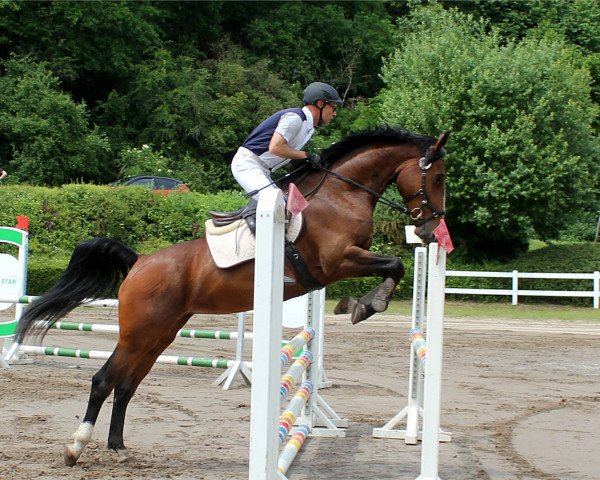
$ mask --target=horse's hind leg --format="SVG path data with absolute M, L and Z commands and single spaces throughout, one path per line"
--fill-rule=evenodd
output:
M 126 450 L 123 437 L 126 412 L 129 402 L 133 396 L 139 385 L 151 369 L 156 359 L 171 342 L 169 342 L 154 355 L 147 353 L 142 356 L 133 359 L 128 365 L 128 374 L 122 378 L 115 387 L 113 408 L 111 418 L 107 444 L 107 448 L 117 451 Z
M 90 441 L 95 424 L 101 408 L 104 402 L 114 387 L 114 382 L 109 374 L 114 356 L 114 353 L 96 374 L 92 378 L 92 384 L 86 412 L 83 421 L 73 435 L 74 443 L 71 445 L 65 445 L 64 450 L 64 461 L 67 466 L 74 466 L 86 445 Z
M 171 331 L 165 331 L 159 339 L 153 339 L 153 346 L 143 342 L 141 333 L 132 336 L 136 341 L 128 342 L 119 351 L 118 363 L 122 365 L 120 377 L 114 388 L 114 400 L 107 445 L 108 448 L 117 451 L 126 449 L 123 438 L 125 417 L 128 405 L 139 385 L 152 368 L 157 358 L 174 340 L 178 329 L 185 324 L 191 315 L 187 314 L 180 318 Z

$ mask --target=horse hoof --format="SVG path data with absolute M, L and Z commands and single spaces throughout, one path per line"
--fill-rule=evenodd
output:
M 390 299 L 396 286 L 396 284 L 391 278 L 387 278 L 380 286 L 370 303 L 373 308 L 377 312 L 381 312 L 385 311 L 388 307 Z
M 357 302 L 356 300 L 351 297 L 343 297 L 338 303 L 334 309 L 334 314 L 337 315 L 342 314 L 346 314 L 353 310 Z
M 78 457 L 77 457 L 73 454 L 71 450 L 70 445 L 65 445 L 64 448 L 64 459 L 65 465 L 69 467 L 73 467 L 77 463 Z
M 351 323 L 354 325 L 364 320 L 365 320 L 371 316 L 376 312 L 371 305 L 366 305 L 360 302 L 357 302 L 354 307 L 351 317 Z
M 351 319 L 351 323 L 354 325 L 366 319 L 367 318 L 366 311 L 366 305 L 365 305 L 361 303 L 356 303 L 352 312 Z
M 115 451 L 117 456 L 117 461 L 118 463 L 122 463 L 130 461 L 133 457 L 130 455 L 126 449 L 120 449 Z

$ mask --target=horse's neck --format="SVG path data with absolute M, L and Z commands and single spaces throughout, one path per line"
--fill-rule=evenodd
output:
M 365 151 L 349 157 L 341 161 L 334 166 L 333 170 L 375 191 L 379 194 L 382 194 L 390 183 L 396 176 L 404 163 L 414 158 L 415 155 L 411 148 L 401 148 L 397 145 L 391 146 L 384 146 Z

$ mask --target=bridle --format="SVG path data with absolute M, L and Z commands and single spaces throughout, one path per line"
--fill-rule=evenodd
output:
M 324 167 L 319 168 L 325 172 L 325 174 L 315 189 L 305 196 L 312 194 L 317 190 L 327 174 L 331 175 L 343 181 L 367 192 L 374 196 L 380 202 L 392 209 L 408 215 L 416 226 L 422 226 L 431 220 L 444 217 L 446 211 L 440 211 L 435 208 L 428 195 L 426 186 L 427 172 L 431 167 L 434 162 L 443 158 L 443 155 L 432 159 L 428 159 L 427 155 L 419 159 L 418 164 L 421 171 L 421 188 L 409 197 L 403 201 L 407 203 L 416 198 L 422 197 L 420 206 L 410 209 L 406 205 L 401 205 L 385 197 L 374 190 L 350 178 Z M 423 208 L 427 208 L 431 211 L 431 215 L 425 217 Z M 397 175 L 389 181 L 388 186 L 397 181 Z
M 419 207 L 415 207 L 408 213 L 416 226 L 421 226 L 433 219 L 443 218 L 445 214 L 445 211 L 438 211 L 434 206 L 429 198 L 426 187 L 427 170 L 430 169 L 434 161 L 441 159 L 441 156 L 434 159 L 429 160 L 425 157 L 420 158 L 418 164 L 421 171 L 421 188 L 404 201 L 408 202 L 422 195 L 422 199 Z M 424 218 L 423 207 L 427 207 L 431 212 L 431 216 Z

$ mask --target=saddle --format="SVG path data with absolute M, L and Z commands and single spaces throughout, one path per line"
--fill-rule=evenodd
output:
M 256 218 L 257 200 L 251 199 L 246 206 L 235 211 L 227 212 L 209 211 L 211 218 L 205 222 L 206 231 L 206 238 L 215 263 L 221 268 L 226 268 L 254 258 L 255 248 Z M 289 217 L 287 222 L 285 246 L 284 251 L 286 257 L 296 272 L 299 281 L 309 292 L 324 287 L 316 281 L 309 272 L 308 268 L 294 244 L 299 235 L 302 224 L 302 212 L 297 215 Z M 297 283 L 294 279 L 284 276 L 284 284 L 290 284 Z
M 209 211 L 213 223 L 215 227 L 221 227 L 229 225 L 240 220 L 245 220 L 248 227 L 254 236 L 256 229 L 256 218 L 257 200 L 251 199 L 246 206 L 234 211 L 227 212 Z

